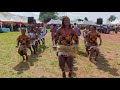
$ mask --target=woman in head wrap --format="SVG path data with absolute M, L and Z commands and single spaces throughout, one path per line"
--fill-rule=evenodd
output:
M 28 60 L 27 49 L 28 48 L 30 43 L 29 44 L 30 38 L 25 34 L 26 32 L 26 28 L 21 28 L 21 34 L 17 39 L 18 43 L 17 41 L 17 46 L 15 47 L 19 47 L 18 52 L 23 58 L 23 60 L 27 60 Z M 19 44 L 20 42 L 20 46 Z M 25 58 L 26 55 L 26 59 Z
M 57 44 L 58 42 L 58 45 L 67 46 L 68 47 L 74 44 L 78 44 L 78 37 L 76 33 L 71 27 L 70 23 L 70 19 L 66 16 L 64 17 L 63 18 L 62 23 L 62 27 L 58 30 L 54 36 L 55 38 L 55 43 Z M 59 60 L 59 65 L 62 71 L 62 75 L 65 79 L 66 77 L 65 69 L 65 65 L 66 63 L 69 69 L 69 77 L 72 77 L 73 69 L 73 56 L 65 52 L 60 51 L 57 53 Z

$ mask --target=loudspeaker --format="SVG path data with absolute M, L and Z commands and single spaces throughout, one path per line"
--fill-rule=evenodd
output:
M 34 17 L 28 17 L 28 24 L 30 24 L 34 23 Z
M 98 18 L 97 20 L 97 24 L 103 24 L 103 19 L 102 18 Z

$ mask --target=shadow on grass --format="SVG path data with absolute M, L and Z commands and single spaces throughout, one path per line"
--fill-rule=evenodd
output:
M 77 68 L 74 64 L 73 69 L 73 77 L 77 77 L 76 73 L 74 72 L 78 70 L 78 66 Z M 65 65 L 65 72 L 69 72 L 69 67 L 68 69 L 67 65 Z M 73 62 L 73 64 L 77 63 L 75 59 Z
M 34 55 L 29 56 L 29 60 L 26 62 L 21 61 L 23 62 L 21 62 L 13 68 L 14 70 L 18 71 L 17 74 L 21 74 L 25 71 L 29 70 L 30 68 L 30 66 L 34 66 L 34 63 L 38 61 L 39 59 L 37 58 L 42 56 L 40 54 L 44 52 L 46 48 L 49 48 L 45 46 L 40 45 L 42 46 L 39 46 L 39 48 L 36 54 Z
M 14 70 L 18 71 L 17 74 L 22 74 L 24 70 L 25 71 L 30 69 L 28 62 L 22 62 L 24 61 L 21 62 L 13 68 Z
M 78 51 L 78 55 L 84 55 L 82 56 L 87 57 L 87 53 L 80 51 Z
M 94 63 L 98 68 L 98 69 L 102 70 L 106 72 L 108 72 L 112 75 L 115 76 L 119 76 L 118 72 L 117 74 L 117 69 L 115 68 L 111 68 L 109 64 L 108 63 L 108 62 L 105 58 L 103 54 L 100 54 L 98 58 L 97 59 L 96 63 Z M 93 62 L 92 61 L 92 63 L 93 63 Z
M 49 48 L 49 47 L 42 45 L 40 45 L 40 50 L 39 50 L 42 54 L 45 50 L 45 49 Z

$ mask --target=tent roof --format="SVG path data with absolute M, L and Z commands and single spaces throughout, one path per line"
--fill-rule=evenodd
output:
M 110 23 L 113 24 L 118 24 L 120 22 L 119 19 L 117 19 L 112 22 Z
M 62 24 L 62 21 L 60 19 L 56 20 L 51 19 L 47 24 Z
M 118 19 L 117 19 L 112 22 L 108 20 L 107 19 L 106 24 L 112 25 L 113 24 L 120 24 L 120 20 Z
M 3 15 L 0 11 L 0 20 L 3 21 L 9 21 L 9 19 L 8 19 L 4 16 Z
M 95 22 L 91 21 L 87 21 L 85 20 L 84 19 L 83 24 L 92 25 L 96 25 Z
M 43 23 L 37 19 L 36 18 L 36 23 Z
M 74 20 L 69 22 L 71 22 L 71 24 L 77 23 L 76 24 L 80 22 L 78 20 Z
M 26 22 L 27 24 L 28 19 L 27 21 L 27 17 L 15 15 L 8 12 L 0 12 L 0 20 L 3 21 L 7 21 L 20 22 Z

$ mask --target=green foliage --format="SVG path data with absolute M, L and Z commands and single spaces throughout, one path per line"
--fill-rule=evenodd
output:
M 58 19 L 58 13 L 56 12 L 40 12 L 39 19 L 41 21 L 45 23 L 49 22 L 51 19 Z
M 78 19 L 78 21 L 84 21 L 82 19 Z
M 85 16 L 84 20 L 88 21 L 88 18 L 86 17 Z
M 112 22 L 113 21 L 117 18 L 116 16 L 112 15 L 107 19 Z

